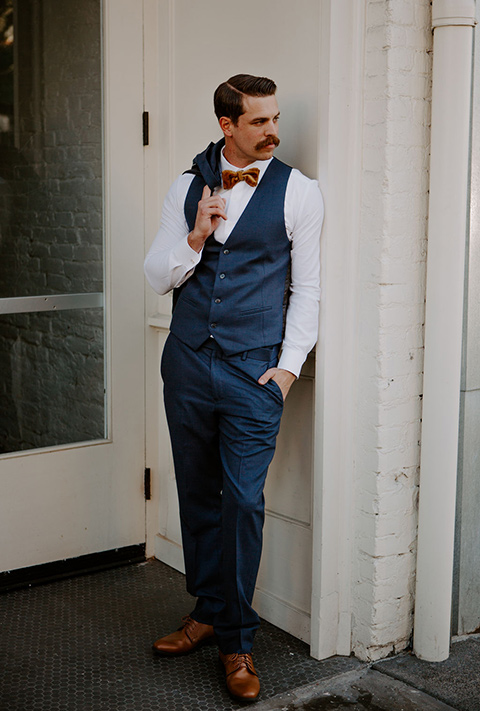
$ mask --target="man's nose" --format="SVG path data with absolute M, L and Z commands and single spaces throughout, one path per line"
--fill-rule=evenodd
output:
M 265 126 L 265 135 L 272 135 L 272 134 L 276 136 L 278 133 L 278 125 L 275 121 L 271 120 Z

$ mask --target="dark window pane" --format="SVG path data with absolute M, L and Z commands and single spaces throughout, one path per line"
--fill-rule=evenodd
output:
M 0 0 L 0 297 L 103 291 L 102 121 L 101 72 L 101 6 L 99 0 L 15 0 Z
M 0 317 L 0 400 L 2 404 L 0 420 L 0 452 L 3 453 L 89 440 L 104 438 L 104 399 L 103 309 L 80 310 L 6 315 Z

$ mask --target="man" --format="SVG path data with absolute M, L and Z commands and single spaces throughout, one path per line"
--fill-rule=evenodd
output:
M 261 553 L 264 512 L 263 487 L 273 453 L 284 401 L 317 337 L 319 289 L 319 242 L 324 207 L 317 183 L 272 157 L 278 140 L 279 113 L 273 80 L 238 74 L 217 87 L 214 98 L 215 112 L 225 138 L 195 157 L 191 170 L 177 178 L 165 199 L 160 228 L 144 264 L 149 283 L 161 295 L 175 288 L 171 329 L 162 358 L 165 404 L 175 463 L 188 591 L 197 598 L 196 606 L 179 630 L 154 642 L 155 652 L 172 655 L 187 653 L 216 636 L 226 673 L 227 688 L 234 697 L 249 701 L 258 697 L 260 686 L 250 654 L 259 619 L 251 605 Z

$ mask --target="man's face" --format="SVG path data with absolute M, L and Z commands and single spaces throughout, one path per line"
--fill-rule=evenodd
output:
M 275 147 L 279 145 L 278 131 L 279 110 L 275 95 L 263 97 L 243 96 L 243 103 L 244 113 L 240 116 L 236 125 L 228 118 L 220 118 L 220 124 L 226 138 L 225 156 L 228 161 L 237 167 L 242 168 L 258 160 L 266 160 L 272 158 Z

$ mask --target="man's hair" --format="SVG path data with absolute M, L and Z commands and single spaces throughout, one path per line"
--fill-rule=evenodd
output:
M 240 116 L 244 113 L 243 100 L 243 96 L 253 96 L 258 97 L 275 95 L 276 89 L 276 84 L 272 80 L 265 77 L 258 77 L 246 74 L 239 74 L 230 78 L 218 86 L 214 94 L 214 108 L 217 118 L 227 117 L 236 125 Z

